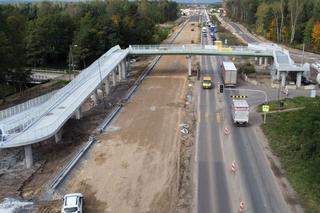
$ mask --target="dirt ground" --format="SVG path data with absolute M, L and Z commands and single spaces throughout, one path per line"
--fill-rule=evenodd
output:
M 179 197 L 178 192 L 181 187 L 185 187 L 180 181 L 180 150 L 181 144 L 179 123 L 186 120 L 181 115 L 185 115 L 186 97 L 186 90 L 188 86 L 187 69 L 187 59 L 183 56 L 166 56 L 161 58 L 154 70 L 146 79 L 130 101 L 125 106 L 120 114 L 107 131 L 98 137 L 99 142 L 94 146 L 86 158 L 59 191 L 58 195 L 73 192 L 82 192 L 85 197 L 85 212 L 114 212 L 118 213 L 137 212 L 175 212 Z M 197 28 L 189 23 L 177 38 L 176 43 L 189 43 L 193 40 L 197 40 L 199 33 Z M 189 199 L 187 204 L 182 201 L 178 202 L 183 205 L 191 205 L 191 193 L 189 189 Z M 190 160 L 191 153 L 183 160 Z M 190 182 L 190 175 L 185 175 L 186 179 Z M 195 32 L 190 30 L 196 28 Z M 190 189 L 190 184 L 186 184 Z

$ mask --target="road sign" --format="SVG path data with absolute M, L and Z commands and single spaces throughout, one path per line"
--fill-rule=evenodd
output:
M 248 96 L 237 95 L 234 95 L 230 96 L 231 98 L 236 99 L 244 99 L 248 97 Z
M 262 111 L 265 112 L 269 112 L 269 105 L 262 105 Z

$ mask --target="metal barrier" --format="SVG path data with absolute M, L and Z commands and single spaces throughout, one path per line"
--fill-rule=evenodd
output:
M 23 103 L 0 111 L 0 121 L 6 118 L 14 115 L 29 109 L 37 105 L 39 105 L 45 102 L 46 101 L 56 93 L 58 91 L 53 91 L 51 92 L 33 99 L 27 101 Z

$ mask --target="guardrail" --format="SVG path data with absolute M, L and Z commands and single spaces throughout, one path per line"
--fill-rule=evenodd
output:
M 247 46 L 235 46 L 223 45 L 225 46 L 213 45 L 185 44 L 179 45 L 162 44 L 160 45 L 130 45 L 129 48 L 130 53 L 135 54 L 151 53 L 156 54 L 160 52 L 166 53 L 165 52 L 171 53 L 169 52 L 184 54 L 197 54 L 202 53 L 206 54 L 213 53 L 221 54 L 226 53 L 235 53 L 239 55 L 243 54 L 244 55 L 253 55 L 262 56 L 273 57 L 273 55 L 272 51 L 263 51 L 256 49 L 251 48 Z
M 36 98 L 34 98 L 23 103 L 0 111 L 0 121 L 6 118 L 14 115 L 27 110 L 37 105 L 39 105 L 45 102 L 46 101 L 56 93 L 58 91 L 53 91 L 51 92 L 46 94 L 38 97 Z

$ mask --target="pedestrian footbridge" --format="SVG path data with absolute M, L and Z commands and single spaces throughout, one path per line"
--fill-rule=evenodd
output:
M 115 86 L 120 81 L 126 78 L 129 66 L 128 57 L 132 55 L 185 55 L 189 56 L 198 55 L 227 56 L 245 56 L 263 58 L 267 61 L 273 61 L 267 58 L 273 58 L 274 69 L 279 73 L 285 70 L 295 70 L 298 72 L 304 72 L 308 68 L 294 64 L 286 50 L 273 46 L 254 44 L 250 44 L 246 46 L 223 47 L 221 43 L 216 43 L 216 45 L 194 45 L 190 44 L 174 45 L 132 45 L 125 49 L 121 49 L 118 45 L 112 48 L 79 74 L 66 86 L 35 104 L 28 102 L 0 111 L 0 148 L 5 148 L 25 146 L 26 158 L 31 152 L 31 144 L 43 141 L 51 137 L 55 137 L 56 142 L 61 139 L 61 130 L 63 126 L 69 118 L 74 117 L 77 119 L 81 119 L 81 107 L 86 100 L 90 98 L 96 103 L 98 97 L 97 90 L 101 89 L 108 95 L 111 86 Z M 191 75 L 191 57 L 189 57 L 188 73 Z

